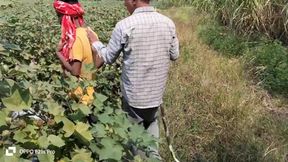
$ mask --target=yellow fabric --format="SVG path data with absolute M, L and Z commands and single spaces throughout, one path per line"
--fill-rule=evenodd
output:
M 73 92 L 73 93 L 70 94 L 70 97 L 74 98 L 75 100 L 79 100 L 81 104 L 82 103 L 86 105 L 88 105 L 92 103 L 94 98 L 93 96 L 94 90 L 94 88 L 92 87 L 87 87 L 84 92 L 83 89 L 81 87 L 77 87 Z
M 88 37 L 87 38 L 86 28 L 80 27 L 76 29 L 76 39 L 73 45 L 71 52 L 72 52 L 73 60 L 77 60 L 81 62 L 82 64 L 80 78 L 84 78 L 89 80 L 93 80 L 91 79 L 94 78 L 92 73 L 87 71 L 85 71 L 84 66 L 88 64 L 93 64 L 92 50 L 91 49 L 90 43 Z M 84 93 L 82 87 L 77 87 L 71 95 L 71 97 L 79 99 L 80 102 L 86 105 L 90 104 L 93 102 L 94 96 L 93 98 L 94 88 L 92 87 L 87 87 L 84 91 Z
M 76 60 L 80 61 L 82 64 L 80 78 L 85 78 L 91 80 L 93 75 L 91 73 L 84 70 L 84 66 L 88 64 L 93 64 L 93 61 L 92 52 L 89 40 L 87 36 L 86 28 L 80 27 L 76 29 L 76 39 L 71 50 L 73 59 Z

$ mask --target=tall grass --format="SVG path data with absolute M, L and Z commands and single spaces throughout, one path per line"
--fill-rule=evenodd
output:
M 157 3 L 160 4 L 161 7 L 166 7 L 177 6 L 192 5 L 192 2 L 194 1 L 190 0 L 157 0 Z
M 224 24 L 234 28 L 240 33 L 250 35 L 259 32 L 263 33 L 270 37 L 274 39 L 278 39 L 282 41 L 287 44 L 288 42 L 288 4 L 287 0 L 216 0 L 178 0 L 180 1 L 172 0 L 161 0 L 159 1 L 167 5 L 173 5 L 177 6 L 182 5 L 192 5 L 198 8 L 198 9 L 208 11 Z
M 252 40 L 247 37 L 238 34 L 228 28 L 221 26 L 214 21 L 207 19 L 203 24 L 199 25 L 198 35 L 201 40 L 222 54 L 229 57 L 242 56 L 246 63 L 245 69 L 251 78 L 257 84 L 262 86 L 272 94 L 281 94 L 284 96 L 288 96 L 288 49 L 282 45 L 282 43 L 278 41 L 272 41 L 264 37 L 259 37 Z
M 270 108 L 278 111 L 274 101 L 270 99 L 266 93 L 258 87 L 251 84 L 245 78 L 246 74 L 242 62 L 237 59 L 230 59 L 217 54 L 207 46 L 198 41 L 196 29 L 198 22 L 203 18 L 189 9 L 181 9 L 170 9 L 168 15 L 173 16 L 176 23 L 181 46 L 181 56 L 177 63 L 173 65 L 170 74 L 164 101 L 174 146 L 180 161 L 187 162 L 199 161 L 244 162 L 271 162 L 284 162 L 287 155 L 288 145 L 288 131 L 287 126 L 288 122 L 285 115 L 280 117 L 281 111 L 273 114 L 269 112 Z M 166 161 L 172 161 L 164 146 L 161 153 Z M 189 20 L 185 19 L 189 16 Z

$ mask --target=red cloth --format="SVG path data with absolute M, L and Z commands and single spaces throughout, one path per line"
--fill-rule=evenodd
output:
M 84 15 L 84 11 L 80 4 L 81 3 L 72 4 L 66 3 L 62 1 L 56 0 L 55 0 L 53 4 L 54 7 L 57 13 L 63 14 L 61 26 L 61 42 L 63 45 L 63 49 L 62 47 L 61 53 L 67 61 L 72 59 L 72 57 L 70 54 L 70 50 L 71 50 L 76 38 L 76 25 L 73 18 L 77 17 L 79 22 L 79 26 L 83 26 L 84 22 L 83 15 Z

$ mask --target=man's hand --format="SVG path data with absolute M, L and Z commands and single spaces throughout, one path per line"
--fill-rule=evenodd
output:
M 86 30 L 88 39 L 89 39 L 91 45 L 92 44 L 97 41 L 99 41 L 97 34 L 92 31 L 90 27 L 89 26 Z
M 99 41 L 99 39 L 96 33 L 95 33 L 88 27 L 86 31 L 87 32 L 87 36 L 91 45 L 92 53 L 93 51 L 92 57 L 93 55 L 93 59 L 94 65 L 97 67 L 95 68 L 100 68 L 103 64 L 104 63 L 103 59 L 99 56 L 98 52 L 92 45 L 95 42 Z

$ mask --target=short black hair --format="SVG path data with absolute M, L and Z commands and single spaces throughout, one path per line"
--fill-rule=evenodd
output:
M 70 4 L 73 4 L 78 3 L 78 0 L 59 0 Z

